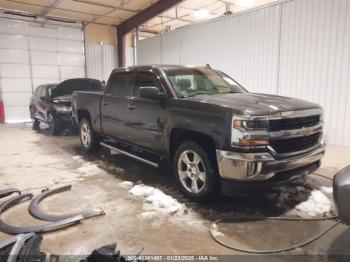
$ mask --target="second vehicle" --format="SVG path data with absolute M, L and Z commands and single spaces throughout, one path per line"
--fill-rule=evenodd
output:
M 102 91 L 102 85 L 100 81 L 95 79 L 79 78 L 77 79 L 72 79 L 66 80 L 59 84 L 47 84 L 38 86 L 31 98 L 29 109 L 31 118 L 33 121 L 33 128 L 35 129 L 39 128 L 41 121 L 49 125 L 50 134 L 56 135 L 65 127 L 74 124 L 72 120 L 71 98 L 74 91 Z

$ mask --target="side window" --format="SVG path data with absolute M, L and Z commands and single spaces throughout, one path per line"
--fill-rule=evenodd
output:
M 42 88 L 42 86 L 40 86 L 36 88 L 35 92 L 35 96 L 40 97 Z
M 47 90 L 46 86 L 43 86 L 40 93 L 40 97 L 46 97 L 47 95 Z
M 134 79 L 134 72 L 117 72 L 112 75 L 110 80 L 109 80 L 107 93 L 111 95 L 112 96 L 123 97 L 130 96 L 132 95 Z
M 155 87 L 159 87 L 162 91 L 160 82 L 159 80 L 154 73 L 148 72 L 137 72 L 136 79 L 135 87 L 133 95 L 136 97 L 139 97 L 139 93 L 140 87 L 146 87 L 150 86 Z

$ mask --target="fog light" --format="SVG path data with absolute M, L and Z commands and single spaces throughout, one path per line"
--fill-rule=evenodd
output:
M 255 162 L 248 162 L 247 167 L 247 176 L 250 177 L 256 175 L 257 171 L 257 163 Z

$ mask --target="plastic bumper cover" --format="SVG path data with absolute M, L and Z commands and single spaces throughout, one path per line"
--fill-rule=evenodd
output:
M 217 161 L 220 175 L 222 179 L 239 182 L 266 181 L 283 172 L 296 170 L 307 166 L 314 163 L 320 162 L 325 152 L 325 144 L 320 144 L 316 149 L 300 155 L 282 159 L 276 159 L 273 155 L 268 152 L 260 153 L 241 153 L 229 151 L 225 151 L 217 150 Z

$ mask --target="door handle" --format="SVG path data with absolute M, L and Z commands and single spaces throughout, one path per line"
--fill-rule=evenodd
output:
M 103 105 L 108 105 L 109 104 L 108 101 L 103 101 Z
M 133 110 L 137 108 L 136 107 L 135 105 L 128 104 L 130 105 L 127 105 L 127 107 L 129 110 Z

